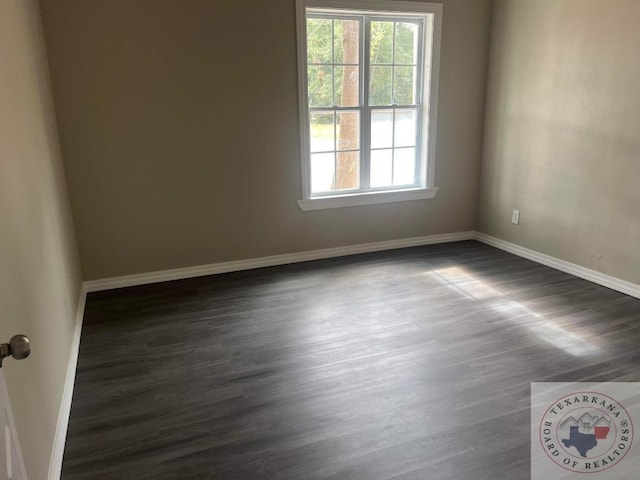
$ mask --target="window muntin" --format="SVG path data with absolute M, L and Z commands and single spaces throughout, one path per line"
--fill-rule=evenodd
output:
M 316 8 L 307 6 L 313 2 L 298 0 L 304 7 L 305 31 L 301 39 L 304 43 L 303 57 L 306 62 L 306 77 L 301 89 L 301 97 L 306 105 L 303 117 L 306 121 L 306 137 L 302 139 L 306 149 L 305 198 L 328 197 L 432 187 L 432 178 L 426 177 L 433 169 L 428 160 L 433 158 L 429 137 L 429 118 L 432 48 L 435 37 L 435 17 L 439 6 L 432 10 L 414 12 L 411 4 L 406 13 L 336 8 Z M 394 6 L 409 6 L 407 2 L 388 2 Z

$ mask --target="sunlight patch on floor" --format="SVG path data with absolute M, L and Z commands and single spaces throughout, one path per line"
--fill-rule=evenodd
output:
M 529 308 L 517 301 L 505 301 L 504 294 L 485 281 L 479 279 L 472 273 L 462 267 L 449 267 L 428 272 L 428 275 L 452 290 L 469 299 L 476 300 L 485 300 L 493 298 L 497 300 L 488 303 L 488 307 L 498 313 L 509 315 L 514 321 L 528 329 L 541 339 L 570 354 L 579 357 L 596 355 L 603 352 L 601 348 L 588 341 L 580 335 L 570 331 Z

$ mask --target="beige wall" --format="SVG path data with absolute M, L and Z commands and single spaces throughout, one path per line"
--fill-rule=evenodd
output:
M 70 351 L 81 280 L 60 154 L 39 14 L 37 2 L 32 0 L 0 0 L 0 340 L 6 341 L 15 333 L 25 333 L 31 337 L 33 352 L 29 358 L 20 362 L 10 359 L 6 360 L 3 367 L 29 476 L 33 480 L 46 479 Z
M 496 0 L 494 14 L 478 229 L 491 235 L 636 283 L 640 283 L 640 58 L 640 2 L 634 0 Z M 515 226 L 510 223 L 512 209 L 521 209 L 521 225 Z
M 295 201 L 301 198 L 298 125 L 295 16 L 295 0 L 281 0 L 240 2 L 233 0 L 41 0 L 63 152 L 85 278 L 91 279 L 336 246 L 474 229 L 475 222 L 491 0 L 444 0 L 444 15 L 436 185 L 442 189 L 434 200 L 309 212 L 301 212 Z

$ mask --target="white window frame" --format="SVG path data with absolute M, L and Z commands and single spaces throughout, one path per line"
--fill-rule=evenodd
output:
M 436 150 L 437 113 L 442 15 L 443 8 L 441 4 L 406 1 L 377 0 L 296 0 L 299 104 L 302 186 L 303 198 L 297 202 L 302 210 L 313 210 L 434 198 L 438 190 L 434 183 Z M 315 194 L 311 192 L 309 115 L 307 66 L 307 9 L 323 9 L 329 14 L 352 13 L 356 12 L 365 15 L 387 17 L 409 15 L 426 21 L 432 17 L 431 37 L 427 36 L 428 29 L 423 27 L 424 46 L 428 47 L 419 49 L 422 55 L 422 66 L 430 65 L 430 73 L 420 72 L 418 77 L 422 80 L 421 84 L 416 86 L 419 97 L 416 102 L 422 106 L 417 115 L 423 120 L 419 122 L 419 154 L 417 170 L 417 184 L 407 187 L 393 187 L 382 189 L 373 189 Z M 368 51 L 360 52 L 361 71 L 368 67 Z M 360 134 L 361 152 L 370 150 L 370 144 L 364 145 L 365 132 Z M 361 97 L 362 108 L 371 110 Z M 360 78 L 362 83 L 367 82 L 368 76 Z M 428 90 L 428 99 L 423 93 Z M 361 117 L 361 125 L 365 121 Z

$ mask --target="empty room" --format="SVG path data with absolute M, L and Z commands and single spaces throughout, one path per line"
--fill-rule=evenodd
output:
M 0 479 L 61 480 L 177 479 L 472 480 L 639 479 L 640 447 L 633 432 L 640 419 L 640 0 L 249 0 L 0 0 L 0 399 L 4 413 Z

